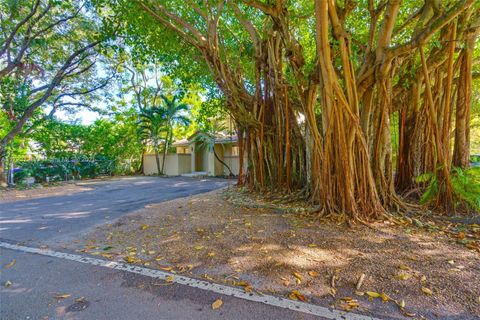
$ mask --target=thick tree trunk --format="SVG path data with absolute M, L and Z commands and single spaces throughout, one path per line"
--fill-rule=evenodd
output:
M 7 182 L 5 171 L 5 159 L 3 155 L 5 153 L 0 151 L 0 187 L 5 187 L 8 185 Z
M 339 30 L 334 30 L 335 36 L 339 42 L 346 90 L 346 95 L 342 89 L 335 70 L 332 64 L 331 49 L 329 41 L 329 13 L 334 25 L 338 25 L 335 8 L 333 1 L 315 0 L 317 50 L 323 86 L 323 112 L 325 128 L 321 177 L 322 188 L 320 194 L 320 204 L 327 211 L 339 212 L 346 215 L 350 220 L 366 221 L 380 218 L 384 211 L 377 193 L 370 166 L 366 141 L 360 123 L 355 81 L 354 77 L 351 73 L 352 67 L 349 58 L 349 48 L 344 34 Z M 319 174 L 314 171 L 312 175 Z
M 238 185 L 244 185 L 246 181 L 245 182 L 244 163 L 244 159 L 245 155 L 244 146 L 245 143 L 244 138 L 244 134 L 245 130 L 242 128 L 238 128 L 237 131 L 237 140 L 239 151 L 239 168 Z M 239 127 L 238 123 L 236 127 Z
M 415 183 L 414 179 L 416 175 L 420 174 L 421 170 L 418 169 L 421 165 L 420 147 L 421 143 L 421 132 L 419 124 L 419 114 L 417 109 L 418 97 L 416 94 L 418 92 L 416 84 L 410 92 L 409 90 L 410 95 L 406 95 L 404 105 L 399 112 L 399 126 L 398 130 L 399 138 L 399 145 L 397 155 L 397 160 L 395 180 L 395 189 L 400 194 L 406 193 L 415 188 Z
M 466 46 L 463 50 L 462 60 L 460 67 L 460 75 L 458 81 L 458 85 L 457 100 L 455 118 L 455 134 L 453 160 L 453 166 L 459 167 L 464 169 L 470 167 L 470 129 L 469 125 L 470 121 L 470 114 L 472 90 L 472 58 L 475 38 L 466 41 Z
M 373 129 L 371 157 L 371 162 L 372 172 L 374 176 L 376 187 L 384 207 L 389 208 L 397 208 L 401 203 L 400 199 L 396 196 L 393 180 L 392 155 L 391 136 L 391 79 L 383 78 L 377 85 L 376 102 L 372 122 Z

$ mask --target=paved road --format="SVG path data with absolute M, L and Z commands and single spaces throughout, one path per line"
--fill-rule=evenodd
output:
M 164 282 L 135 274 L 53 258 L 1 249 L 2 263 L 16 259 L 16 264 L 10 268 L 1 270 L 0 277 L 2 287 L 0 291 L 0 320 L 39 319 L 132 320 L 167 319 L 276 319 L 319 319 L 305 314 L 226 296 L 186 286 L 174 284 L 166 286 Z M 220 297 L 225 304 L 218 310 L 212 310 L 211 303 Z M 54 294 L 72 294 L 69 298 L 62 300 L 55 299 Z M 76 298 L 85 297 L 86 303 L 75 303 Z M 4 281 L 11 281 L 12 285 L 8 288 L 3 287 Z
M 11 240 L 19 241 L 29 245 L 47 244 L 52 245 L 77 238 L 96 225 L 110 222 L 121 216 L 150 204 L 210 191 L 225 186 L 232 181 L 221 179 L 163 178 L 153 177 L 126 177 L 110 180 L 96 181 L 79 184 L 89 190 L 69 195 L 47 197 L 0 204 L 0 226 L 1 238 Z
M 0 319 L 127 319 L 313 319 L 313 316 L 267 305 L 226 296 L 178 284 L 160 285 L 157 280 L 140 275 L 76 262 L 0 248 L 0 261 L 2 268 L 0 274 Z M 87 185 L 91 190 L 64 196 L 56 196 L 5 203 L 0 203 L 0 237 L 3 241 L 35 247 L 46 245 L 53 249 L 60 249 L 62 243 L 78 238 L 99 224 L 105 223 L 149 204 L 208 191 L 225 186 L 230 182 L 225 180 L 211 179 L 133 177 L 105 181 L 91 182 Z M 211 303 L 221 296 L 225 305 L 219 310 L 211 310 Z M 70 298 L 57 300 L 52 297 L 57 293 L 70 293 Z M 14 259 L 17 263 L 9 269 L 4 266 Z M 87 302 L 76 303 L 74 298 L 85 297 Z M 13 284 L 8 287 L 3 286 L 8 280 Z

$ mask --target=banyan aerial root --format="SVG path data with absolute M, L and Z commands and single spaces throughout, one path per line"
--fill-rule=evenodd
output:
M 427 0 L 417 7 L 399 0 L 358 2 L 327 0 L 301 1 L 260 1 L 256 0 L 188 2 L 187 7 L 178 1 L 133 0 L 107 0 L 118 10 L 130 14 L 132 10 L 162 27 L 163 32 L 174 34 L 185 43 L 195 48 L 193 59 L 201 58 L 218 87 L 226 98 L 228 111 L 235 120 L 241 141 L 240 153 L 248 159 L 246 167 L 242 165 L 239 181 L 255 189 L 291 192 L 301 190 L 326 213 L 333 212 L 344 214 L 352 221 L 372 221 L 384 218 L 387 211 L 407 209 L 403 195 L 424 186 L 415 178 L 426 173 L 434 173 L 438 182 L 438 192 L 430 204 L 446 213 L 453 213 L 461 201 L 455 194 L 450 177 L 453 167 L 469 167 L 469 130 L 472 93 L 472 69 L 475 65 L 475 47 L 480 29 L 480 5 L 478 1 L 468 0 L 451 2 Z M 129 24 L 139 23 L 130 19 Z

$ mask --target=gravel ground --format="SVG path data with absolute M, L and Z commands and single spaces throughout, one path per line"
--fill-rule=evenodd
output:
M 225 200 L 220 190 L 209 193 L 152 205 L 128 215 L 111 224 L 100 227 L 73 246 L 76 250 L 102 256 L 107 259 L 120 260 L 243 287 L 248 291 L 270 293 L 341 309 L 367 312 L 373 315 L 399 319 L 408 318 L 449 319 L 479 319 L 480 312 L 480 254 L 477 250 L 480 226 L 474 224 L 467 226 L 458 233 L 451 232 L 451 226 L 416 220 L 403 226 L 394 225 L 388 222 L 374 224 L 370 227 L 362 226 L 351 227 L 321 220 L 306 213 L 294 213 L 268 208 L 248 208 Z M 363 280 L 360 288 L 356 288 L 361 276 Z

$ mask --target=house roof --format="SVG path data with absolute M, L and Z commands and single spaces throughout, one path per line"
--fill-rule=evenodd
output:
M 215 144 L 223 144 L 237 142 L 238 139 L 236 135 L 230 135 L 222 132 L 215 135 Z M 198 135 L 199 131 L 197 131 L 188 137 L 174 142 L 172 146 L 186 146 L 192 143 L 196 135 Z

